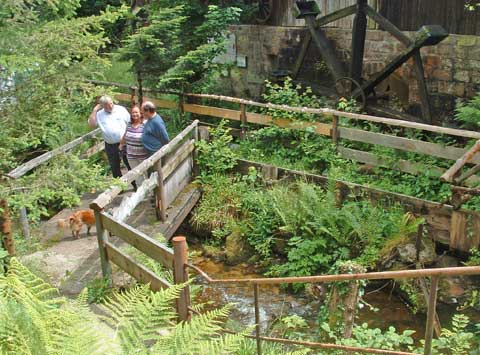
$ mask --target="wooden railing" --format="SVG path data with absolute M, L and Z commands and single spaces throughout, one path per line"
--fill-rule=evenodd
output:
M 325 108 L 294 107 L 265 103 L 225 96 L 205 94 L 168 93 L 178 95 L 178 101 L 150 98 L 159 108 L 172 109 L 178 109 L 182 112 L 198 115 L 238 121 L 242 123 L 242 136 L 246 134 L 247 124 L 274 125 L 281 127 L 295 129 L 303 129 L 311 126 L 318 134 L 330 137 L 337 147 L 338 153 L 344 158 L 376 166 L 389 168 L 416 175 L 422 172 L 429 171 L 430 175 L 440 177 L 448 171 L 442 167 L 432 166 L 406 160 L 400 159 L 393 164 L 371 152 L 348 148 L 341 145 L 341 141 L 350 141 L 371 144 L 408 152 L 454 161 L 460 160 L 469 153 L 469 149 L 450 146 L 397 136 L 397 135 L 372 132 L 363 129 L 342 127 L 339 118 L 376 123 L 394 127 L 399 127 L 464 138 L 480 140 L 480 132 L 425 124 L 382 117 L 346 112 Z M 258 107 L 266 109 L 317 115 L 328 122 L 299 122 L 284 118 L 274 118 L 268 114 L 261 114 L 247 111 L 249 107 Z M 223 102 L 239 104 L 239 110 L 228 109 L 184 102 L 189 98 L 216 100 Z M 468 186 L 479 184 L 480 179 L 475 173 L 480 171 L 479 167 L 463 178 L 456 179 L 450 178 L 444 179 L 449 182 L 464 183 Z M 132 94 L 118 94 L 117 98 L 124 101 L 132 101 L 135 94 L 135 87 L 130 87 Z M 462 166 L 466 163 L 480 165 L 480 156 L 472 155 Z M 153 94 L 157 91 L 149 91 Z
M 170 142 L 119 179 L 126 185 L 150 171 L 150 177 L 145 180 L 135 193 L 123 199 L 119 206 L 112 209 L 111 213 L 107 212 L 110 204 L 123 190 L 123 186 L 113 186 L 98 196 L 90 205 L 95 213 L 98 245 L 103 276 L 111 280 L 112 273 L 111 262 L 140 282 L 149 283 L 153 291 L 168 287 L 170 283 L 136 261 L 130 256 L 115 245 L 110 238 L 115 236 L 159 263 L 166 268 L 174 271 L 174 283 L 183 283 L 188 281 L 184 267 L 187 255 L 183 251 L 185 246 L 174 238 L 173 243 L 176 255 L 173 250 L 124 222 L 137 206 L 151 191 L 155 189 L 155 206 L 158 219 L 168 224 L 167 233 L 173 234 L 190 210 L 185 208 L 178 212 L 180 217 L 176 219 L 167 220 L 167 210 L 171 204 L 190 182 L 193 177 L 194 151 L 194 143 L 198 138 L 198 121 L 194 121 Z M 180 320 L 188 320 L 190 316 L 187 306 L 189 302 L 189 290 L 186 286 L 177 302 L 177 307 Z M 190 193 L 190 198 L 183 203 L 190 208 L 198 201 L 199 192 L 195 190 Z
M 27 173 L 41 165 L 47 162 L 51 159 L 61 154 L 69 151 L 78 146 L 84 142 L 94 139 L 99 135 L 100 129 L 98 128 L 91 131 L 82 136 L 75 139 L 59 147 L 45 153 L 17 167 L 5 175 L 8 177 L 15 180 L 23 176 Z M 25 238 L 30 238 L 30 230 L 26 208 L 24 207 L 20 207 L 20 221 L 22 229 L 22 232 Z M 85 151 L 81 156 L 83 160 L 104 149 L 104 143 L 100 142 Z

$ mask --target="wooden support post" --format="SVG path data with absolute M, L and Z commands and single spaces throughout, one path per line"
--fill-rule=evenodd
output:
M 107 232 L 104 228 L 102 221 L 101 214 L 100 216 L 100 211 L 96 210 L 94 212 L 95 214 L 96 232 L 98 244 L 100 259 L 101 264 L 102 274 L 104 278 L 109 280 L 110 283 L 112 283 L 112 273 L 111 266 L 109 262 L 107 253 L 106 251 L 105 242 L 108 242 L 108 237 Z
M 425 342 L 424 355 L 431 355 L 433 334 L 435 317 L 436 310 L 437 294 L 437 290 L 439 277 L 434 275 L 431 279 L 429 300 L 428 305 L 427 319 L 425 335 Z
M 414 55 L 414 66 L 421 102 L 421 106 L 423 121 L 428 124 L 432 124 L 432 119 L 431 115 L 430 104 L 427 86 L 425 80 L 424 70 L 421 55 L 419 49 Z
M 30 239 L 30 230 L 28 221 L 27 212 L 25 207 L 21 207 L 20 210 L 20 220 L 22 231 L 23 234 L 26 239 Z
M 315 16 L 310 15 L 305 17 L 305 21 L 310 31 L 311 36 L 318 47 L 328 67 L 335 80 L 345 76 L 345 73 L 341 63 L 336 56 L 335 51 L 331 43 L 328 39 L 325 34 L 320 28 L 316 28 L 315 20 Z
M 164 179 L 162 165 L 162 157 L 156 162 L 156 170 L 158 174 L 158 180 L 156 190 L 155 188 L 156 194 L 156 212 L 157 218 L 163 222 L 165 222 L 167 218 L 166 210 L 167 206 L 165 205 L 166 201 L 165 188 L 164 183 Z
M 193 175 L 196 176 L 199 174 L 199 169 L 197 161 L 198 155 L 197 149 L 196 146 L 192 153 L 193 163 Z M 199 133 L 199 127 L 197 123 L 193 131 L 193 135 L 194 143 L 196 143 L 198 142 L 200 138 Z
M 293 68 L 291 76 L 292 76 L 292 79 L 296 79 L 304 61 L 306 55 L 312 39 L 310 32 L 306 32 L 304 40 L 303 38 L 302 46 L 300 50 L 299 54 Z
M 188 264 L 188 258 L 186 238 L 183 236 L 177 236 L 172 239 L 172 241 L 174 252 L 174 284 L 182 284 L 188 281 L 188 274 L 186 265 Z M 191 307 L 190 302 L 190 296 L 189 287 L 187 284 L 182 291 L 176 303 L 179 321 L 189 321 L 191 318 L 191 314 L 189 308 Z
M 255 332 L 257 348 L 257 355 L 261 355 L 262 353 L 261 341 L 260 336 L 261 332 L 260 321 L 259 297 L 259 286 L 256 282 L 253 286 L 254 286 L 254 293 L 255 315 Z
M 339 117 L 335 115 L 336 116 L 333 116 L 332 122 L 331 135 L 333 144 L 336 146 L 338 145 L 338 140 L 339 136 L 338 127 Z
M 14 243 L 11 228 L 11 219 L 8 207 L 7 201 L 1 198 L 0 203 L 0 208 L 3 210 L 0 214 L 0 243 L 3 242 L 3 246 L 10 256 L 14 256 Z
M 367 24 L 367 18 L 363 7 L 367 5 L 367 0 L 357 0 L 357 4 L 356 13 L 353 23 L 352 48 L 351 52 L 352 56 L 350 71 L 350 75 L 355 81 L 360 82 L 361 77 L 362 73 L 364 52 Z
M 448 182 L 453 182 L 456 176 L 460 171 L 463 166 L 471 161 L 477 152 L 480 151 L 480 140 L 478 140 L 472 148 L 471 148 L 450 167 L 440 178 L 442 180 Z
M 247 122 L 246 109 L 246 104 L 242 103 L 241 105 L 240 103 L 240 113 L 241 131 L 241 139 L 244 139 L 246 135 Z

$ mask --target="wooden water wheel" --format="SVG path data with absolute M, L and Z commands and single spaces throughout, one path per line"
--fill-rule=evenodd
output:
M 256 18 L 257 22 L 262 24 L 267 22 L 270 18 L 272 14 L 273 4 L 273 0 L 258 0 L 254 2 L 258 5 L 258 10 Z

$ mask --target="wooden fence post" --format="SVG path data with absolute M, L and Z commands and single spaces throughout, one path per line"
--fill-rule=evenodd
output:
M 333 116 L 332 122 L 331 135 L 333 144 L 336 146 L 338 145 L 338 121 L 339 119 L 337 115 Z
M 0 214 L 0 247 L 2 244 L 10 256 L 14 256 L 14 243 L 12 234 L 11 229 L 11 219 L 8 207 L 7 201 L 1 198 L 0 203 L 0 207 L 3 211 Z
M 174 284 L 180 284 L 184 283 L 188 281 L 188 273 L 186 265 L 188 262 L 187 245 L 185 236 L 177 236 L 172 239 L 172 241 L 174 252 Z M 190 309 L 190 296 L 189 287 L 187 284 L 183 289 L 176 303 L 179 321 L 189 321 L 191 318 Z
M 106 231 L 103 226 L 100 211 L 96 210 L 94 212 L 95 214 L 96 232 L 99 250 L 100 259 L 102 272 L 103 277 L 109 280 L 110 283 L 112 283 L 112 272 L 105 246 L 105 242 L 108 241 L 108 237 Z
M 162 159 L 160 158 L 156 164 L 156 169 L 158 174 L 158 178 L 156 192 L 156 212 L 157 218 L 163 222 L 165 222 L 167 218 L 166 211 L 167 206 L 165 205 L 166 199 L 165 194 L 164 179 L 162 165 Z
M 28 221 L 27 212 L 25 207 L 21 207 L 20 210 L 20 221 L 23 234 L 26 239 L 30 239 L 30 230 Z
M 241 139 L 244 139 L 246 135 L 247 122 L 246 109 L 246 104 L 242 103 L 241 105 L 240 103 L 240 112 L 241 130 Z

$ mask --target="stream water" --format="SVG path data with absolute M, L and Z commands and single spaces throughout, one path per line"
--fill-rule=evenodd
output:
M 373 307 L 365 306 L 358 310 L 356 324 L 367 323 L 372 327 L 379 328 L 383 331 L 387 330 L 389 326 L 393 326 L 399 331 L 410 329 L 415 331 L 414 338 L 418 340 L 424 338 L 426 314 L 413 314 L 406 304 L 392 292 L 391 284 L 384 287 L 378 284 L 367 288 L 363 300 Z M 323 301 L 314 297 L 301 293 L 294 294 L 285 290 L 278 285 L 261 285 L 259 289 L 260 317 L 263 331 L 267 330 L 275 319 L 295 314 L 305 319 L 313 332 L 319 328 L 316 324 L 318 313 Z M 225 285 L 207 285 L 202 278 L 197 277 L 195 283 L 204 284 L 197 300 L 201 302 L 211 302 L 217 306 L 232 303 L 236 304 L 230 317 L 245 326 L 255 324 L 253 287 L 249 286 Z M 213 278 L 243 278 L 264 277 L 257 273 L 254 266 L 245 264 L 232 266 L 201 256 L 193 256 L 193 262 Z M 452 316 L 455 312 L 457 306 L 438 304 L 437 309 L 442 325 L 449 325 Z M 480 321 L 479 311 L 468 315 Z M 193 249 L 199 250 L 201 248 L 193 246 Z

